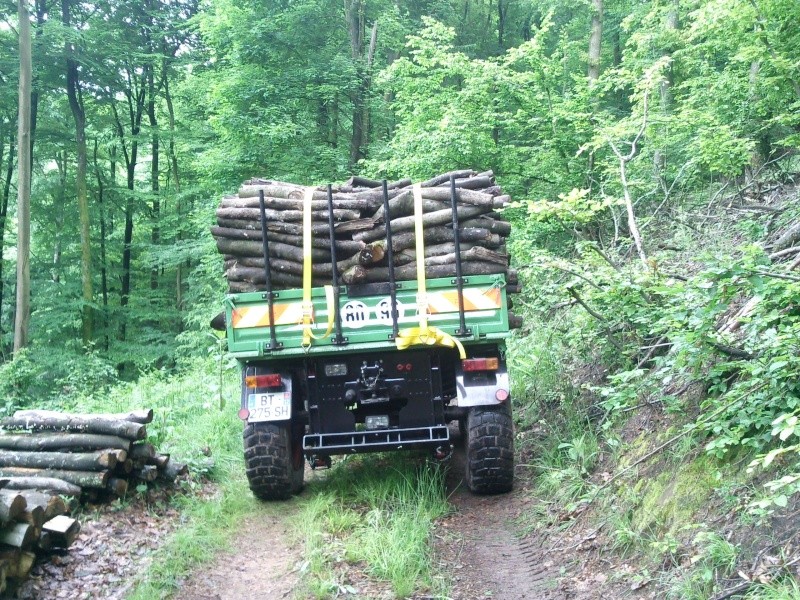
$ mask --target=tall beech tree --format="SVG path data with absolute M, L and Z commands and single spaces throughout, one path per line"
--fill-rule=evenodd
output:
M 17 235 L 17 277 L 16 306 L 14 336 L 14 349 L 15 353 L 27 346 L 29 341 L 30 301 L 31 212 L 30 208 L 31 196 L 31 94 L 32 68 L 32 50 L 30 18 L 26 0 L 18 0 L 19 56 L 18 144 L 17 211 L 18 230 Z
M 76 157 L 77 161 L 76 178 L 76 188 L 80 227 L 81 267 L 81 278 L 83 302 L 82 315 L 82 340 L 84 345 L 89 345 L 93 337 L 93 296 L 89 206 L 87 190 L 87 165 L 86 116 L 79 72 L 79 66 L 76 57 L 76 45 L 68 38 L 65 42 L 64 52 L 66 60 L 66 85 L 68 101 L 75 125 Z M 61 0 L 62 22 L 67 29 L 71 27 L 71 16 L 72 0 Z

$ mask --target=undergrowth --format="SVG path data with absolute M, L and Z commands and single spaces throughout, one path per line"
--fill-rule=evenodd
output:
M 416 455 L 392 454 L 383 455 L 354 456 L 339 462 L 324 480 L 311 484 L 307 499 L 302 500 L 296 523 L 305 545 L 304 562 L 301 567 L 306 595 L 315 598 L 332 598 L 341 593 L 359 593 L 356 584 L 350 581 L 348 573 L 352 569 L 361 570 L 369 579 L 388 582 L 396 598 L 406 598 L 418 591 L 425 591 L 428 597 L 447 597 L 447 579 L 435 570 L 432 563 L 431 532 L 434 521 L 450 511 L 445 492 L 443 468 L 426 462 Z

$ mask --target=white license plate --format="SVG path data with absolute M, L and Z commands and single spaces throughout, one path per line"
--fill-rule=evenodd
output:
M 248 422 L 254 422 L 286 420 L 291 418 L 291 392 L 278 392 L 276 393 L 265 393 L 249 394 L 248 399 L 248 405 L 249 413 Z

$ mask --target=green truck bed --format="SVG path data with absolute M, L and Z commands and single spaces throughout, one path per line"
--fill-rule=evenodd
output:
M 333 335 L 313 340 L 309 348 L 302 348 L 302 289 L 293 289 L 274 292 L 275 335 L 280 348 L 270 350 L 270 314 L 265 292 L 235 294 L 225 297 L 228 349 L 235 358 L 245 359 L 271 356 L 277 358 L 336 352 L 357 352 L 394 348 L 395 344 L 392 334 L 391 302 L 387 285 L 384 294 L 374 286 L 341 286 L 339 302 L 342 334 L 346 344 L 333 345 Z M 470 335 L 457 337 L 464 345 L 509 337 L 509 329 L 504 274 L 465 276 L 463 288 L 466 326 Z M 428 279 L 426 283 L 429 311 L 428 324 L 454 336 L 460 325 L 458 295 L 454 278 Z M 400 330 L 415 327 L 420 323 L 417 314 L 417 281 L 399 281 L 397 285 L 398 326 Z M 322 336 L 328 328 L 328 305 L 324 288 L 317 287 L 312 290 L 314 309 L 313 335 Z

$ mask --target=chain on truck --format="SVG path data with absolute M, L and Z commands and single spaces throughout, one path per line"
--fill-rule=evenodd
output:
M 244 422 L 244 447 L 247 477 L 254 495 L 265 500 L 285 499 L 302 489 L 306 459 L 314 469 L 331 465 L 331 456 L 367 452 L 426 449 L 442 460 L 452 452 L 449 424 L 457 421 L 465 444 L 467 486 L 475 493 L 509 492 L 513 482 L 513 434 L 509 378 L 506 366 L 505 339 L 510 336 L 505 274 L 463 276 L 461 252 L 455 251 L 455 277 L 426 279 L 422 192 L 419 185 L 413 185 L 416 281 L 396 281 L 387 185 L 382 185 L 388 277 L 384 282 L 342 285 L 337 270 L 332 187 L 326 186 L 332 271 L 329 285 L 312 287 L 311 207 L 313 190 L 308 187 L 303 198 L 303 288 L 273 290 L 264 195 L 260 192 L 260 221 L 266 286 L 263 291 L 231 294 L 225 298 L 228 350 L 241 364 L 241 407 L 238 414 Z M 454 247 L 460 249 L 457 187 L 451 178 L 452 228 Z

